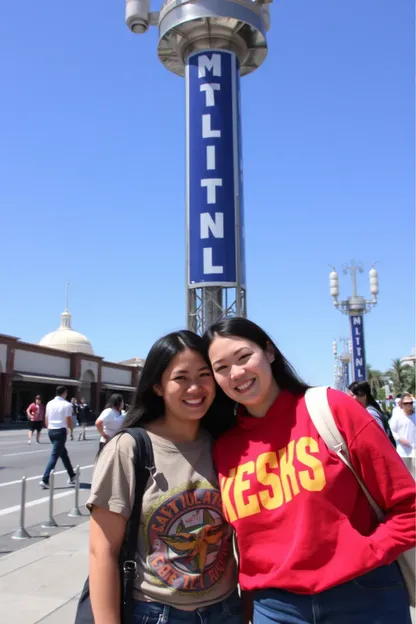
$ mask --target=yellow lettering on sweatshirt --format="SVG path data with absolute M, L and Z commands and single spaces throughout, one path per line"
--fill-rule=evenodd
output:
M 256 473 L 257 479 L 262 485 L 266 486 L 267 489 L 259 491 L 259 498 L 263 507 L 270 510 L 280 507 L 284 501 L 282 486 L 279 476 L 270 470 L 276 469 L 278 466 L 277 456 L 275 452 L 266 452 L 258 456 L 256 463 Z
M 230 470 L 229 475 L 221 477 L 221 490 L 224 513 L 229 523 L 260 513 L 262 509 L 273 510 L 291 502 L 295 496 L 299 495 L 302 491 L 317 492 L 321 491 L 326 485 L 326 479 L 323 465 L 319 457 L 319 446 L 317 441 L 310 437 L 301 437 L 300 439 L 290 441 L 287 446 L 275 452 L 270 450 L 259 454 L 255 461 L 248 461 Z
M 255 465 L 253 461 L 250 461 L 237 467 L 234 488 L 234 498 L 237 511 L 238 517 L 241 518 L 253 515 L 261 511 L 257 495 L 255 494 L 247 496 L 245 501 L 243 493 L 251 489 L 251 483 L 249 479 L 245 479 L 244 476 L 255 473 Z
M 299 471 L 298 475 L 301 484 L 304 489 L 312 492 L 316 491 L 320 491 L 326 486 L 326 480 L 323 465 L 316 455 L 319 451 L 319 446 L 317 441 L 310 437 L 301 437 L 296 444 L 296 453 L 299 461 L 310 468 L 310 470 Z
M 295 441 L 293 439 L 287 446 L 279 451 L 279 460 L 280 476 L 285 496 L 286 503 L 292 500 L 292 491 L 294 496 L 300 493 L 295 468 L 293 464 L 294 458 Z

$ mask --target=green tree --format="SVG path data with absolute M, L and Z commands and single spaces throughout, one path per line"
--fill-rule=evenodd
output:
M 372 366 L 368 364 L 367 367 L 367 380 L 370 386 L 371 392 L 375 398 L 379 398 L 378 395 L 381 389 L 385 382 L 385 374 L 378 370 L 372 368 Z
M 405 385 L 404 390 L 414 395 L 416 394 L 416 371 L 415 367 L 406 365 L 402 368 L 404 368 L 404 375 Z
M 395 394 L 403 393 L 406 389 L 408 378 L 408 374 L 406 370 L 407 367 L 402 365 L 401 359 L 397 358 L 392 360 L 392 365 L 387 374 L 391 381 L 393 388 L 394 395 Z

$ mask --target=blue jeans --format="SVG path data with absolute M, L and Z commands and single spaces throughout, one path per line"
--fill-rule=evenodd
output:
M 53 445 L 52 452 L 42 479 L 45 483 L 49 483 L 50 472 L 54 469 L 59 458 L 61 458 L 65 468 L 67 471 L 70 478 L 74 478 L 75 474 L 66 448 L 67 430 L 65 427 L 60 429 L 52 429 L 48 430 L 49 438 Z
M 242 603 L 236 590 L 232 595 L 225 600 L 210 606 L 190 611 L 180 610 L 160 603 L 150 602 L 143 602 L 137 601 L 133 617 L 132 624 L 244 624 L 243 611 Z
M 277 589 L 258 590 L 254 592 L 254 624 L 269 624 L 273 623 L 286 624 L 411 624 L 408 594 L 398 564 L 394 563 L 387 566 L 382 566 L 350 581 L 314 595 L 301 595 Z

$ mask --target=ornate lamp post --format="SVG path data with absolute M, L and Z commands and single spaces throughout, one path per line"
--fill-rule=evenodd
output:
M 350 274 L 352 282 L 352 294 L 349 298 L 339 301 L 339 278 L 335 268 L 330 274 L 330 293 L 338 310 L 349 316 L 352 348 L 352 372 L 354 381 L 361 381 L 365 380 L 367 376 L 365 352 L 364 334 L 363 315 L 371 311 L 378 301 L 377 297 L 379 292 L 377 271 L 373 266 L 369 272 L 370 290 L 373 299 L 368 300 L 357 294 L 357 272 L 363 273 L 363 266 L 352 261 L 350 265 L 343 265 L 343 274 Z

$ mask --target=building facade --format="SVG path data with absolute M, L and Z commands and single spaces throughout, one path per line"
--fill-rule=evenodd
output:
M 103 409 L 109 397 L 114 393 L 121 393 L 126 403 L 130 403 L 144 362 L 139 358 L 133 358 L 125 363 L 106 362 L 103 357 L 95 355 L 88 339 L 71 328 L 71 314 L 66 310 L 61 316 L 61 325 L 57 330 L 44 337 L 39 344 L 26 343 L 13 336 L 0 334 L 0 423 L 27 420 L 26 409 L 36 396 L 40 395 L 44 403 L 54 398 L 57 385 L 65 385 L 68 389 L 68 398 L 85 398 L 95 416 Z

